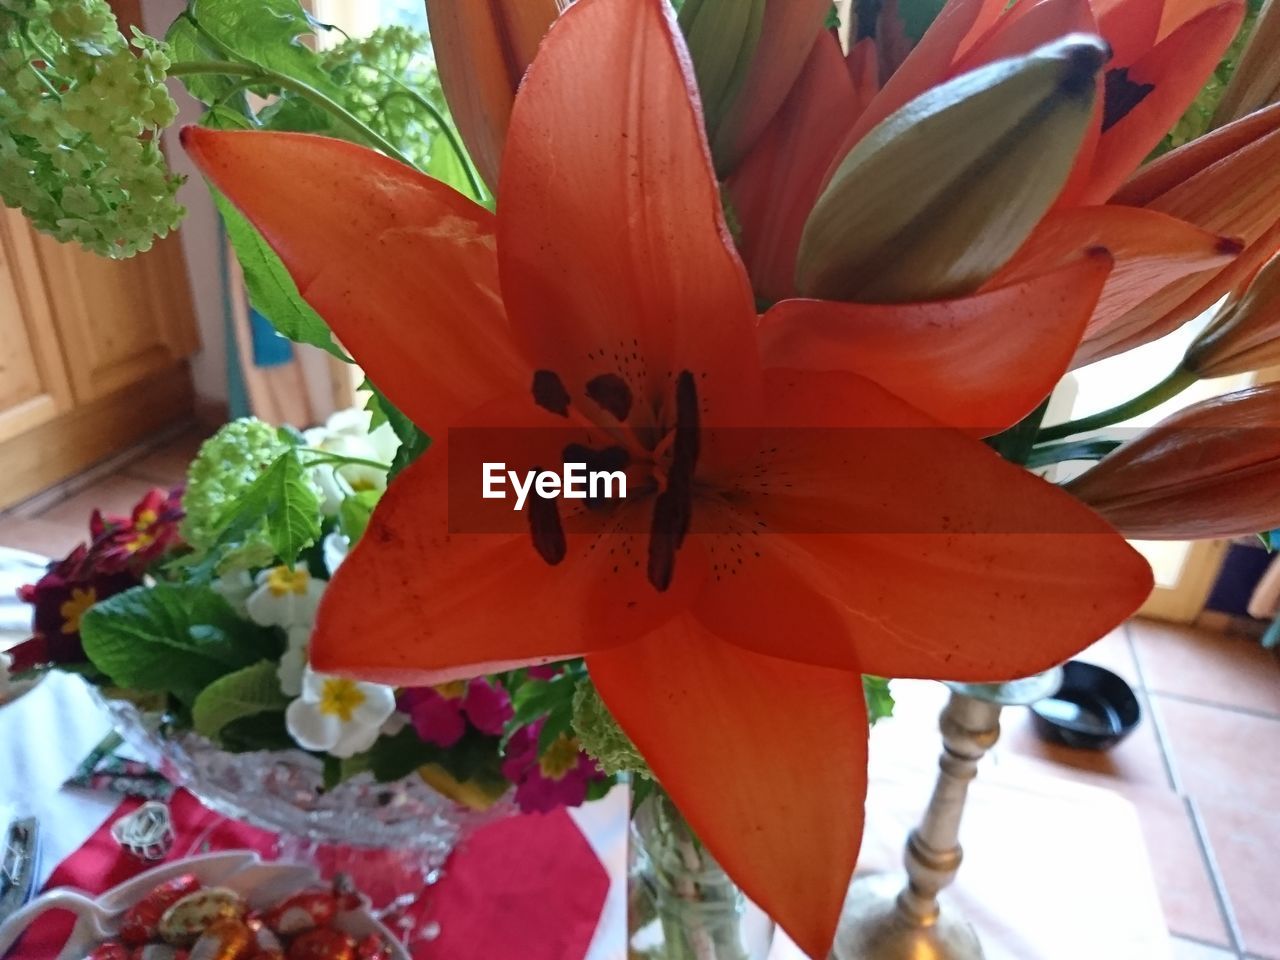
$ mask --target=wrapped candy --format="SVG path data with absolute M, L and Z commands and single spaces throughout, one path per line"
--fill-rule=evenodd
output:
M 130 960 L 189 960 L 189 954 L 187 950 L 178 948 L 167 944 L 153 944 L 136 947 L 130 954 Z
M 159 934 L 168 943 L 186 947 L 194 943 L 199 936 L 220 920 L 235 920 L 243 927 L 242 919 L 247 911 L 247 904 L 238 894 L 229 889 L 215 887 L 194 892 L 183 897 L 167 909 L 161 918 L 158 927 Z M 246 926 L 245 933 L 251 937 Z
M 287 960 L 358 960 L 357 944 L 354 938 L 344 932 L 330 928 L 318 928 L 299 935 L 291 944 L 287 953 Z
M 359 942 L 357 949 L 357 960 L 391 960 L 392 956 L 389 945 L 380 937 L 375 934 L 370 934 Z
M 237 918 L 223 917 L 213 920 L 199 936 L 191 949 L 190 960 L 249 960 L 257 952 L 254 936 L 247 924 Z
M 121 941 L 131 946 L 140 946 L 155 938 L 160 921 L 168 909 L 184 897 L 200 890 L 200 883 L 194 875 L 185 874 L 173 878 L 156 887 L 125 913 L 120 930 Z
M 107 941 L 96 946 L 88 955 L 86 960 L 130 960 L 128 948 L 122 943 L 118 941 Z
M 293 895 L 263 914 L 263 920 L 270 929 L 283 936 L 290 936 L 330 924 L 338 910 L 338 903 L 333 893 L 323 890 L 309 890 Z

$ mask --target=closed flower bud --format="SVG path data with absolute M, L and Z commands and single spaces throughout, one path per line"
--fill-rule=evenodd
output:
M 1167 540 L 1209 539 L 1246 535 L 1280 527 L 1280 383 L 1271 383 L 1212 398 L 1188 407 L 1124 444 L 1066 487 L 1068 491 L 1103 515 L 1121 534 L 1134 539 Z
M 559 12 L 561 4 L 556 0 L 432 0 L 427 5 L 429 29 L 442 88 L 459 132 L 480 175 L 492 190 L 496 190 L 505 137 L 516 90 L 542 39 Z
M 996 61 L 934 88 L 891 115 L 852 148 L 839 165 L 806 223 L 799 251 L 796 282 L 802 295 L 827 299 L 881 303 L 942 299 L 974 291 L 1012 256 L 1053 203 L 1065 184 L 1093 112 L 1097 75 L 1107 55 L 1106 45 L 1096 37 L 1076 33 L 1020 56 Z
M 765 0 L 686 0 L 679 15 L 679 22 L 686 39 L 697 79 L 708 134 L 713 139 L 722 119 L 727 116 L 749 73 L 761 35 L 765 14 Z
M 1260 269 L 1241 296 L 1228 301 L 1214 320 L 1191 345 L 1184 358 L 1182 366 L 1204 378 L 1220 377 L 1262 369 L 1280 363 L 1280 252 Z

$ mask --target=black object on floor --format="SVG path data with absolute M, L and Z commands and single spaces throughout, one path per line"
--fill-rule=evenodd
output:
M 1064 664 L 1062 685 L 1057 692 L 1031 705 L 1035 720 L 1035 728 L 1042 738 L 1076 748 L 1099 750 L 1109 749 L 1119 742 L 1137 726 L 1141 718 L 1139 702 L 1132 688 L 1118 675 L 1102 667 L 1079 661 L 1070 661 Z

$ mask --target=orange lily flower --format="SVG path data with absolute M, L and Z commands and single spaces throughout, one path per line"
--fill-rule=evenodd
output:
M 1182 276 L 1164 272 L 1152 278 L 1159 280 L 1125 309 L 1108 311 L 1093 320 L 1073 364 L 1078 366 L 1122 352 L 1165 335 L 1206 310 L 1228 293 L 1241 291 L 1248 280 L 1280 247 L 1280 108 L 1277 104 L 1223 127 L 1166 154 L 1139 171 L 1114 197 L 1111 204 L 1159 213 L 1186 221 L 1201 229 L 1237 239 L 1232 242 L 1242 251 L 1225 266 L 1207 264 Z
M 1273 528 L 1277 522 L 1276 489 L 1280 481 L 1280 384 L 1272 383 L 1214 397 L 1183 409 L 1120 447 L 1067 486 L 1074 495 L 1093 506 L 1129 538 L 1157 540 L 1211 539 L 1247 535 Z
M 1152 584 L 1147 564 L 1090 509 L 861 375 L 761 369 L 751 285 L 727 231 L 687 53 L 665 0 L 578 0 L 547 37 L 517 96 L 508 131 L 497 216 L 438 183 L 360 146 L 303 135 L 185 130 L 191 157 L 276 248 L 304 295 L 388 397 L 435 439 L 430 449 L 390 485 L 367 530 L 329 586 L 310 649 L 316 669 L 414 686 L 581 655 L 601 696 L 717 861 L 813 957 L 828 952 L 860 844 L 868 727 L 859 674 L 989 680 L 1028 675 L 1069 657 L 1134 611 Z M 625 464 L 634 495 L 579 511 L 540 498 L 522 514 L 480 495 L 481 462 L 560 465 L 571 437 L 579 457 Z M 1073 266 L 1077 282 L 1100 284 L 1101 253 Z
M 432 0 L 427 5 L 429 30 L 442 88 L 459 133 L 482 179 L 492 191 L 498 183 L 501 155 L 516 90 L 542 39 L 560 11 L 560 0 Z
M 953 77 L 1004 57 L 1025 53 L 1071 31 L 1100 34 L 1113 47 L 1091 135 L 1086 138 L 1058 209 L 1104 202 L 1160 140 L 1199 91 L 1239 27 L 1245 10 L 1242 0 L 1194 0 L 1182 4 L 1158 0 L 1125 0 L 1109 4 L 1084 0 L 1050 0 L 1009 5 L 1000 0 L 951 0 L 906 59 L 868 103 L 866 92 L 874 48 L 865 42 L 849 54 L 856 82 L 830 68 L 839 47 L 830 36 L 818 37 L 806 68 L 783 108 L 728 182 L 742 230 L 743 253 L 759 294 L 772 301 L 794 294 L 793 274 L 799 239 L 809 212 L 839 162 L 874 126 L 914 98 Z M 1174 279 L 1195 266 L 1205 267 L 1200 248 L 1180 249 L 1170 237 L 1165 259 Z M 1117 251 L 1148 225 L 1136 221 L 1113 237 Z M 1089 225 L 1084 233 L 1097 235 L 1104 225 Z M 1073 257 L 1089 244 L 1085 242 L 1070 251 Z

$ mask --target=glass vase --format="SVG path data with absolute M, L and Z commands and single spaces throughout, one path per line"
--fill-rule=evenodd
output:
M 774 926 L 765 914 L 749 901 L 701 844 L 669 797 L 657 790 L 638 807 L 633 818 L 629 886 L 629 960 L 765 960 L 772 945 Z

